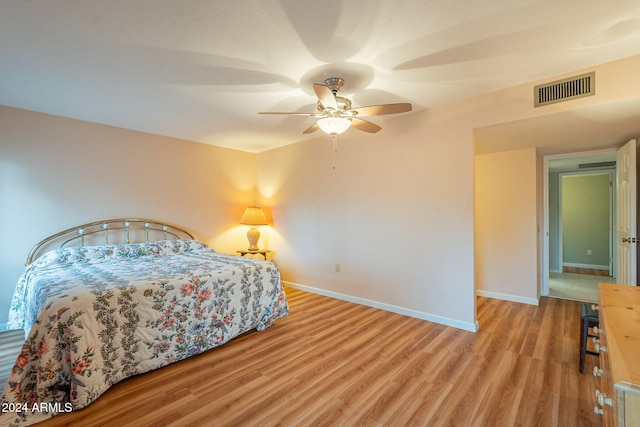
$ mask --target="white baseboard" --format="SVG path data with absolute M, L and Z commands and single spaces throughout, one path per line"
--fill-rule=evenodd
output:
M 590 264 L 574 263 L 570 263 L 564 262 L 563 265 L 565 267 L 580 268 L 591 269 L 600 270 L 604 270 L 609 271 L 609 268 L 610 269 L 608 265 L 596 265 Z
M 534 298 L 522 297 L 514 295 L 500 293 L 481 290 L 476 290 L 476 295 L 489 298 L 504 300 L 514 302 L 527 304 L 531 305 L 538 306 L 539 302 L 538 300 Z
M 291 282 L 282 281 L 283 285 L 296 289 L 358 304 L 371 307 L 428 321 L 449 326 L 468 331 L 474 332 L 478 331 L 479 327 L 477 320 L 473 323 L 463 322 L 453 319 L 414 310 L 375 301 L 356 297 L 322 289 L 312 287 Z

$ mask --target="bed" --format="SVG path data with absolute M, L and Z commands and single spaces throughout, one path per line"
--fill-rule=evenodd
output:
M 8 326 L 13 329 L 24 329 L 26 339 L 6 384 L 1 401 L 0 425 L 29 425 L 59 413 L 80 409 L 92 403 L 112 385 L 126 378 L 158 368 L 219 346 L 248 331 L 269 328 L 277 319 L 288 315 L 289 309 L 277 266 L 268 261 L 217 253 L 180 228 L 145 219 L 116 219 L 86 224 L 60 232 L 38 243 L 28 256 L 25 270 L 18 281 L 11 305 Z M 54 242 L 62 242 L 59 248 L 44 250 Z M 94 244 L 97 234 L 104 241 Z

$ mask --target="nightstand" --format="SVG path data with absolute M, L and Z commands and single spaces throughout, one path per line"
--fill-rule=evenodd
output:
M 237 250 L 236 252 L 240 254 L 240 256 L 244 256 L 247 254 L 259 254 L 263 256 L 266 261 L 267 259 L 267 254 L 271 252 L 270 250 L 257 250 L 253 251 L 247 250 Z

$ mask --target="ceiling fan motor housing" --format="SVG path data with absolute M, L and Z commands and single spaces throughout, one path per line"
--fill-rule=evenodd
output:
M 330 77 L 332 78 L 327 78 L 325 81 L 325 85 L 330 88 L 334 95 L 341 89 L 344 83 L 344 79 L 337 77 Z
M 350 112 L 352 106 L 351 101 L 347 98 L 336 96 L 335 98 L 338 109 L 336 112 L 345 113 Z M 317 110 L 320 112 L 331 111 L 331 109 L 327 109 L 319 100 L 317 103 Z

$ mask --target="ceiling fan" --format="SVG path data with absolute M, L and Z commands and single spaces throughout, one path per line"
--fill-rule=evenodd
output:
M 399 103 L 368 106 L 352 109 L 351 101 L 345 97 L 337 96 L 337 92 L 343 87 L 344 79 L 337 77 L 326 78 L 324 84 L 314 83 L 313 88 L 318 99 L 316 112 L 312 113 L 278 112 L 262 112 L 258 114 L 289 115 L 308 116 L 318 118 L 317 122 L 304 130 L 302 134 L 308 134 L 320 129 L 326 133 L 334 136 L 342 133 L 350 127 L 369 133 L 376 133 L 382 129 L 376 124 L 361 118 L 371 116 L 401 113 L 411 111 L 412 107 L 410 103 Z

